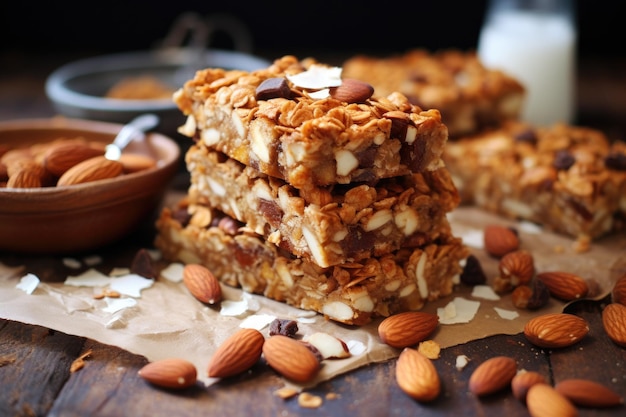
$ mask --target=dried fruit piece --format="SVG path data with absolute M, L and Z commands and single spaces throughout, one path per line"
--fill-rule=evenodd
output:
M 578 275 L 572 273 L 559 271 L 549 271 L 545 272 L 537 273 L 537 279 L 541 280 L 547 287 L 551 295 L 562 300 L 567 301 L 583 298 L 588 294 L 589 288 L 586 281 Z
M 486 251 L 491 255 L 499 258 L 518 249 L 520 244 L 518 236 L 514 229 L 500 225 L 487 225 L 484 231 L 484 246 Z
M 547 304 L 551 295 L 544 283 L 540 280 L 534 279 L 530 285 L 521 285 L 514 289 L 512 293 L 512 302 L 515 307 L 524 309 L 533 310 L 539 309 Z
M 460 277 L 461 282 L 468 285 L 482 285 L 486 283 L 487 279 L 486 275 L 478 258 L 474 255 L 469 255 L 467 259 L 466 258 L 466 263 Z
M 220 302 L 222 297 L 222 293 L 220 284 L 218 280 L 211 272 L 208 268 L 200 264 L 186 264 L 183 270 L 183 282 L 193 296 L 200 301 L 212 305 Z
M 527 394 L 530 387 L 538 383 L 547 383 L 546 379 L 542 375 L 537 372 L 533 371 L 528 371 L 522 370 L 515 375 L 511 382 L 511 386 L 514 397 L 521 401 L 526 401 Z
M 612 341 L 622 347 L 626 347 L 626 306 L 618 303 L 611 303 L 606 306 L 602 312 L 602 321 L 605 332 Z
M 559 382 L 555 385 L 555 389 L 576 405 L 588 407 L 613 407 L 623 404 L 623 400 L 619 394 L 604 385 L 594 381 L 583 379 L 567 379 Z
M 98 156 L 83 161 L 75 165 L 64 173 L 57 182 L 57 186 L 66 186 L 85 183 L 105 179 L 117 177 L 123 173 L 123 166 L 120 162 L 107 159 L 103 156 Z
M 149 363 L 143 367 L 138 371 L 138 375 L 149 382 L 160 387 L 175 389 L 181 389 L 189 387 L 195 384 L 197 380 L 197 372 L 195 366 L 190 362 L 186 360 L 177 358 L 170 358 Z
M 578 412 L 574 405 L 565 397 L 548 384 L 538 383 L 530 387 L 526 399 L 526 404 L 529 412 L 532 417 L 574 417 L 578 416 Z
M 248 370 L 257 363 L 261 356 L 265 338 L 257 329 L 245 328 L 237 331 L 224 341 L 216 351 L 212 357 L 208 365 L 208 377 L 224 378 L 236 375 Z
M 589 331 L 589 326 L 586 320 L 576 315 L 564 313 L 551 313 L 535 317 L 529 320 L 524 327 L 524 334 L 529 341 L 535 345 L 544 348 L 562 348 L 572 345 L 576 343 L 586 336 Z
M 378 333 L 382 342 L 396 348 L 402 348 L 415 345 L 424 340 L 437 328 L 439 321 L 438 315 L 424 312 L 405 312 L 390 316 L 383 320 L 378 327 Z
M 497 356 L 486 360 L 479 365 L 472 373 L 469 380 L 469 391 L 478 396 L 482 396 L 494 393 L 510 386 L 511 382 L 517 371 L 517 365 L 514 359 L 506 356 Z
M 395 374 L 397 384 L 404 392 L 417 401 L 428 402 L 437 398 L 440 394 L 441 386 L 439 375 L 432 361 L 416 350 L 411 348 L 405 348 L 400 354 L 397 361 Z
M 156 279 L 157 275 L 156 269 L 154 265 L 154 261 L 147 249 L 141 248 L 135 255 L 131 263 L 130 272 L 141 276 L 147 278 L 152 279 Z
M 267 339 L 263 345 L 263 355 L 269 366 L 283 376 L 296 382 L 307 382 L 313 379 L 319 371 L 320 363 L 315 354 L 301 342 L 286 336 L 276 335 Z

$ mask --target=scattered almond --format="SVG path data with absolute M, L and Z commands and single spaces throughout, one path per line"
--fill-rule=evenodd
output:
M 201 302 L 212 305 L 220 302 L 222 298 L 222 293 L 219 281 L 208 268 L 200 264 L 186 264 L 183 270 L 183 283 L 194 297 Z
M 103 156 L 97 156 L 83 161 L 75 165 L 64 173 L 57 182 L 57 186 L 66 186 L 85 183 L 105 179 L 117 177 L 123 173 L 123 167 L 120 162 L 107 159 Z
M 622 275 L 616 282 L 612 290 L 612 301 L 619 304 L 626 305 L 626 274 Z
M 379 324 L 378 329 L 379 336 L 382 342 L 390 346 L 397 348 L 403 348 L 416 345 L 427 338 L 438 326 L 439 320 L 438 316 L 434 314 L 417 311 L 415 312 L 406 312 L 393 315 L 386 318 Z
M 512 287 L 516 287 L 523 284 L 529 284 L 535 273 L 534 260 L 532 254 L 526 250 L 517 250 L 508 253 L 501 258 L 499 265 L 500 276 L 508 279 Z
M 605 332 L 611 340 L 619 346 L 626 347 L 626 306 L 618 303 L 610 303 L 602 310 L 602 321 Z
M 175 358 L 170 358 L 149 363 L 143 367 L 138 371 L 138 375 L 147 381 L 155 385 L 166 388 L 177 389 L 181 389 L 189 387 L 195 384 L 197 380 L 197 372 L 195 366 L 190 362 L 183 359 Z
M 526 404 L 529 412 L 532 417 L 574 417 L 578 416 L 578 412 L 574 405 L 565 397 L 548 384 L 542 383 L 531 385 L 526 398 Z
M 547 287 L 551 295 L 564 301 L 570 301 L 582 298 L 588 294 L 589 288 L 586 281 L 578 275 L 571 273 L 559 271 L 552 271 L 548 272 L 542 272 L 537 274 L 537 279 L 541 280 Z
M 535 317 L 529 320 L 524 327 L 524 334 L 529 341 L 535 345 L 544 348 L 562 348 L 572 345 L 576 343 L 586 336 L 589 331 L 589 326 L 586 320 L 576 315 L 564 313 L 551 313 Z
M 510 386 L 512 380 L 517 372 L 517 365 L 515 360 L 509 357 L 503 356 L 497 356 L 486 360 L 479 365 L 472 373 L 469 380 L 469 391 L 478 396 L 482 396 L 494 393 Z
M 513 378 L 511 382 L 511 386 L 514 397 L 523 402 L 525 402 L 528 391 L 533 384 L 542 383 L 547 383 L 547 382 L 543 375 L 535 371 L 528 371 L 522 370 L 516 374 Z
M 597 382 L 584 379 L 567 379 L 561 381 L 555 385 L 555 389 L 570 400 L 574 404 L 580 406 L 600 408 L 601 407 L 613 407 L 623 404 L 623 400 L 619 394 L 607 387 Z
M 514 230 L 508 227 L 499 225 L 487 225 L 484 231 L 484 247 L 487 253 L 495 257 L 500 258 L 509 253 L 518 250 L 520 244 L 518 235 Z
M 241 373 L 251 368 L 260 359 L 265 339 L 263 335 L 256 329 L 245 328 L 237 331 L 222 343 L 210 360 L 208 367 L 208 376 L 211 377 L 223 378 L 233 376 Z
M 395 376 L 398 386 L 408 395 L 414 399 L 421 402 L 428 402 L 437 398 L 440 394 L 441 386 L 439 375 L 432 361 L 416 350 L 411 348 L 404 348 L 397 359 Z
M 313 379 L 317 374 L 320 368 L 320 362 L 314 353 L 303 343 L 287 336 L 279 335 L 275 335 L 267 339 L 263 345 L 263 355 L 269 366 L 283 376 L 296 382 L 307 382 Z

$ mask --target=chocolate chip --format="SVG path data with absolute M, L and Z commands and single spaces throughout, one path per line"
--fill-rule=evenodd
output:
M 157 275 L 156 269 L 154 266 L 154 262 L 149 252 L 145 249 L 140 249 L 135 255 L 130 268 L 130 272 L 146 278 L 152 279 L 156 279 Z
M 467 258 L 465 266 L 461 274 L 460 279 L 462 283 L 469 285 L 482 285 L 487 282 L 487 278 L 485 273 L 480 262 L 476 256 L 471 255 Z
M 187 208 L 179 208 L 172 212 L 172 219 L 180 223 L 183 228 L 187 226 L 191 218 L 191 214 L 188 212 Z
M 270 336 L 277 335 L 282 335 L 290 337 L 294 337 L 298 331 L 298 326 L 297 321 L 288 319 L 280 319 L 276 318 L 270 323 L 270 327 L 269 332 Z
M 359 226 L 349 227 L 349 231 L 346 237 L 341 242 L 341 246 L 344 252 L 347 257 L 353 257 L 363 251 L 370 252 L 374 246 L 375 240 L 376 240 L 374 232 L 366 232 Z
M 408 114 L 400 111 L 391 111 L 384 114 L 383 113 L 383 117 L 389 119 L 392 123 L 390 133 L 391 138 L 395 138 L 404 141 L 406 137 L 407 131 L 409 125 L 414 125 L 410 118 Z
M 516 134 L 514 136 L 515 141 L 523 143 L 528 143 L 534 145 L 536 144 L 538 139 L 537 138 L 535 131 L 532 129 L 526 129 L 526 130 L 519 132 Z
M 556 152 L 555 157 L 553 163 L 554 168 L 558 170 L 567 170 L 576 162 L 574 157 L 569 151 L 565 150 L 560 150 Z
M 264 80 L 256 89 L 256 100 L 267 100 L 275 98 L 291 98 L 291 91 L 289 87 L 286 79 L 281 77 L 277 77 Z
M 626 171 L 626 154 L 617 152 L 611 152 L 605 157 L 604 162 L 606 167 L 613 170 Z
M 418 136 L 411 144 L 404 142 L 402 143 L 401 156 L 401 163 L 407 166 L 410 171 L 415 172 L 421 172 L 424 168 L 424 158 L 426 151 L 426 140 L 424 140 Z

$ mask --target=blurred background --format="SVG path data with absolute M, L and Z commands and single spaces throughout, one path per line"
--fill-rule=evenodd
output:
M 385 56 L 419 47 L 434 50 L 447 48 L 472 49 L 476 47 L 488 0 L 462 1 L 379 2 L 372 4 L 361 2 L 277 0 L 270 2 L 176 0 L 168 2 L 115 0 L 80 2 L 46 1 L 34 2 L 14 0 L 0 2 L 0 99 L 4 89 L 19 88 L 20 80 L 30 76 L 43 78 L 58 66 L 79 58 L 117 52 L 153 49 L 165 38 L 177 17 L 190 10 L 204 16 L 227 14 L 234 16 L 248 29 L 252 39 L 251 52 L 269 60 L 290 53 L 301 58 L 312 56 L 330 64 L 337 64 L 351 55 L 363 53 Z M 579 104 L 579 122 L 585 124 L 589 119 L 611 131 L 613 124 L 622 123 L 624 111 L 615 109 L 626 109 L 626 93 L 623 89 L 626 66 L 626 46 L 623 41 L 624 14 L 618 8 L 621 3 L 610 0 L 580 1 L 575 3 L 578 34 L 577 53 L 580 75 L 591 75 L 598 82 L 593 85 L 579 85 L 578 90 L 584 89 L 585 102 Z M 232 39 L 218 32 L 209 46 L 225 49 L 233 49 Z M 12 109 L 17 116 L 21 106 L 28 106 L 34 98 L 25 93 L 23 102 L 14 103 Z M 608 109 L 604 96 L 609 93 L 616 96 L 611 105 Z

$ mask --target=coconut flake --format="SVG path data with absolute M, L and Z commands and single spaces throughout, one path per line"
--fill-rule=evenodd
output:
M 361 341 L 355 340 L 347 340 L 345 342 L 350 352 L 353 356 L 359 355 L 365 353 L 367 350 L 367 346 L 363 343 Z
M 341 77 L 342 69 L 341 67 L 329 67 L 317 64 L 312 64 L 308 70 L 300 73 L 286 76 L 288 80 L 298 87 L 310 89 L 320 89 L 340 86 L 342 83 Z
M 494 307 L 494 309 L 501 318 L 509 320 L 513 320 L 518 317 L 519 317 L 519 312 L 515 311 L 504 309 L 498 307 Z
M 161 271 L 160 276 L 169 281 L 174 282 L 180 282 L 183 280 L 183 276 L 184 264 L 176 262 L 170 264 Z
M 443 308 L 438 308 L 437 311 L 441 324 L 445 324 L 468 323 L 474 318 L 480 305 L 480 302 L 468 300 L 461 297 L 457 297 L 449 303 Z
M 471 230 L 465 231 L 458 234 L 458 237 L 462 238 L 463 243 L 468 246 L 480 249 L 484 248 L 484 234 L 482 230 L 473 229 Z
M 115 298 L 105 297 L 105 301 L 107 305 L 106 307 L 102 309 L 105 312 L 110 313 L 114 313 L 118 311 L 123 309 L 132 307 L 136 305 L 137 301 L 133 298 Z
M 469 362 L 469 358 L 465 355 L 459 355 L 456 357 L 456 361 L 455 366 L 459 371 L 465 368 L 465 367 Z
M 151 279 L 148 279 L 136 274 L 129 274 L 127 275 L 111 279 L 110 284 L 110 289 L 131 297 L 139 298 L 141 295 L 141 291 L 152 286 L 155 282 Z
M 28 273 L 21 278 L 19 283 L 17 284 L 16 288 L 21 290 L 28 294 L 31 295 L 38 286 L 40 282 L 39 278 L 35 275 L 31 273 Z
M 83 258 L 83 260 L 84 264 L 91 267 L 102 263 L 102 257 L 98 255 L 91 255 Z
M 496 293 L 491 286 L 487 285 L 475 285 L 472 290 L 471 296 L 476 298 L 480 298 L 488 300 L 500 300 L 501 297 Z
M 110 282 L 110 277 L 92 268 L 90 268 L 81 274 L 77 276 L 68 276 L 64 282 L 65 285 L 80 287 L 82 286 L 89 287 L 107 286 Z
M 254 314 L 244 319 L 239 325 L 239 327 L 244 328 L 250 328 L 255 329 L 259 331 L 268 326 L 272 321 L 276 319 L 276 316 L 267 314 Z
M 312 92 L 308 94 L 310 98 L 317 100 L 321 100 L 330 97 L 330 90 L 329 88 L 326 88 Z
M 80 261 L 74 258 L 73 258 L 66 257 L 62 259 L 62 263 L 67 267 L 71 269 L 79 269 L 82 265 Z
M 130 274 L 130 268 L 124 267 L 114 267 L 109 274 L 110 277 L 118 277 Z

